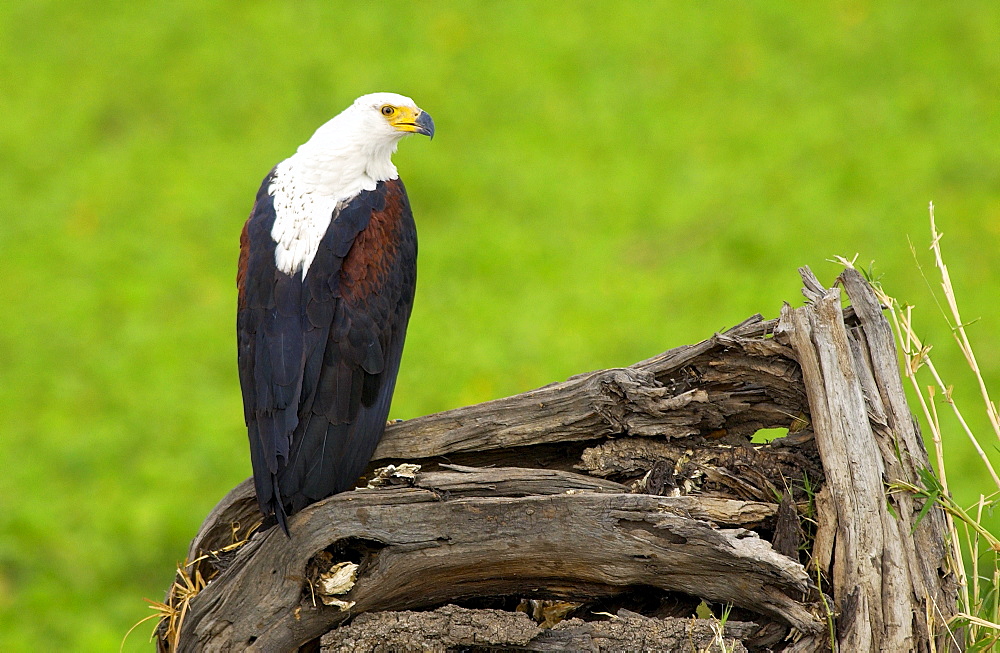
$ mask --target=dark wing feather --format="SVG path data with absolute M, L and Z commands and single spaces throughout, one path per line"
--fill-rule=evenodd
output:
M 266 178 L 242 240 L 238 327 L 240 368 L 258 499 L 265 515 L 273 513 L 284 528 L 284 516 L 331 494 L 349 489 L 366 466 L 384 430 L 399 364 L 415 286 L 416 233 L 405 191 L 400 181 L 380 182 L 376 190 L 364 192 L 338 209 L 304 280 L 299 274 L 292 278 L 276 270 L 270 233 L 274 218 Z

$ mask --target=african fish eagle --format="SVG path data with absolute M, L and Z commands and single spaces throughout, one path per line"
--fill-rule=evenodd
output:
M 287 517 L 312 503 L 352 487 L 370 459 L 384 431 L 414 296 L 417 252 L 416 231 L 406 192 L 391 158 L 401 138 L 409 134 L 434 135 L 434 121 L 409 98 L 391 92 L 362 95 L 351 106 L 319 128 L 292 156 L 275 166 L 264 179 L 240 238 L 237 326 L 238 362 L 256 491 L 260 509 L 288 534 Z

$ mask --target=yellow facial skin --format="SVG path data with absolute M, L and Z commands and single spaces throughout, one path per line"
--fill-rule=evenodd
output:
M 417 133 L 427 135 L 432 138 L 434 133 L 434 124 L 429 114 L 418 108 L 386 104 L 380 107 L 380 111 L 385 118 L 396 130 L 409 133 Z

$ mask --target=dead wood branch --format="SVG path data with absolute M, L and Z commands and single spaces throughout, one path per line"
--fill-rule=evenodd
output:
M 530 470 L 511 471 L 502 469 L 420 474 L 415 487 L 354 491 L 311 506 L 296 516 L 292 547 L 282 533 L 272 529 L 236 552 L 230 572 L 202 591 L 187 618 L 187 641 L 204 644 L 225 641 L 238 648 L 256 643 L 263 650 L 288 650 L 357 614 L 372 610 L 414 609 L 483 596 L 536 596 L 580 601 L 618 593 L 632 586 L 654 587 L 760 610 L 804 631 L 818 630 L 820 624 L 800 602 L 810 591 L 810 579 L 798 563 L 775 552 L 751 530 L 722 528 L 689 516 L 690 499 L 580 490 L 577 475 L 542 471 L 540 479 Z M 279 570 L 306 569 L 316 552 L 331 551 L 337 564 L 347 559 L 363 565 L 356 584 L 341 598 L 350 609 L 313 604 L 314 580 Z M 733 501 L 710 506 L 719 512 L 731 509 L 720 521 L 738 523 L 746 510 L 752 515 L 754 507 Z M 521 477 L 506 483 L 508 498 L 478 497 L 501 477 Z M 266 613 L 270 628 L 260 628 L 259 615 Z
M 828 291 L 806 270 L 802 273 L 810 303 L 768 322 L 757 316 L 695 345 L 680 347 L 629 367 L 587 373 L 527 393 L 390 425 L 366 477 L 379 485 L 331 497 L 291 517 L 291 541 L 273 529 L 251 536 L 259 521 L 251 483 L 245 481 L 226 496 L 209 515 L 189 548 L 190 571 L 210 581 L 186 606 L 178 650 L 290 650 L 323 637 L 326 650 L 393 650 L 392 628 L 402 648 L 486 647 L 548 650 L 670 650 L 680 633 L 690 642 L 711 631 L 711 622 L 670 621 L 667 616 L 692 616 L 698 603 L 735 606 L 730 635 L 749 650 L 823 650 L 830 646 L 824 602 L 833 602 L 840 650 L 932 650 L 948 650 L 952 642 L 939 626 L 955 613 L 955 584 L 947 565 L 942 513 L 934 507 L 916 524 L 921 505 L 908 495 L 886 495 L 888 481 L 917 483 L 927 457 L 902 393 L 891 332 L 868 285 L 850 270 L 840 277 L 854 306 L 843 310 L 836 290 Z M 513 608 L 521 601 L 555 600 L 567 608 L 543 629 Z M 784 427 L 789 434 L 768 443 L 750 443 L 757 430 Z M 377 474 L 375 468 L 404 463 L 421 466 Z

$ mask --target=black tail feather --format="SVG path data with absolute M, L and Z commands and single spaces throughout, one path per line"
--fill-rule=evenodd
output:
M 277 475 L 273 474 L 271 476 L 273 492 L 273 497 L 271 501 L 271 506 L 272 512 L 284 534 L 290 539 L 290 534 L 287 523 L 287 516 L 278 484 Z

